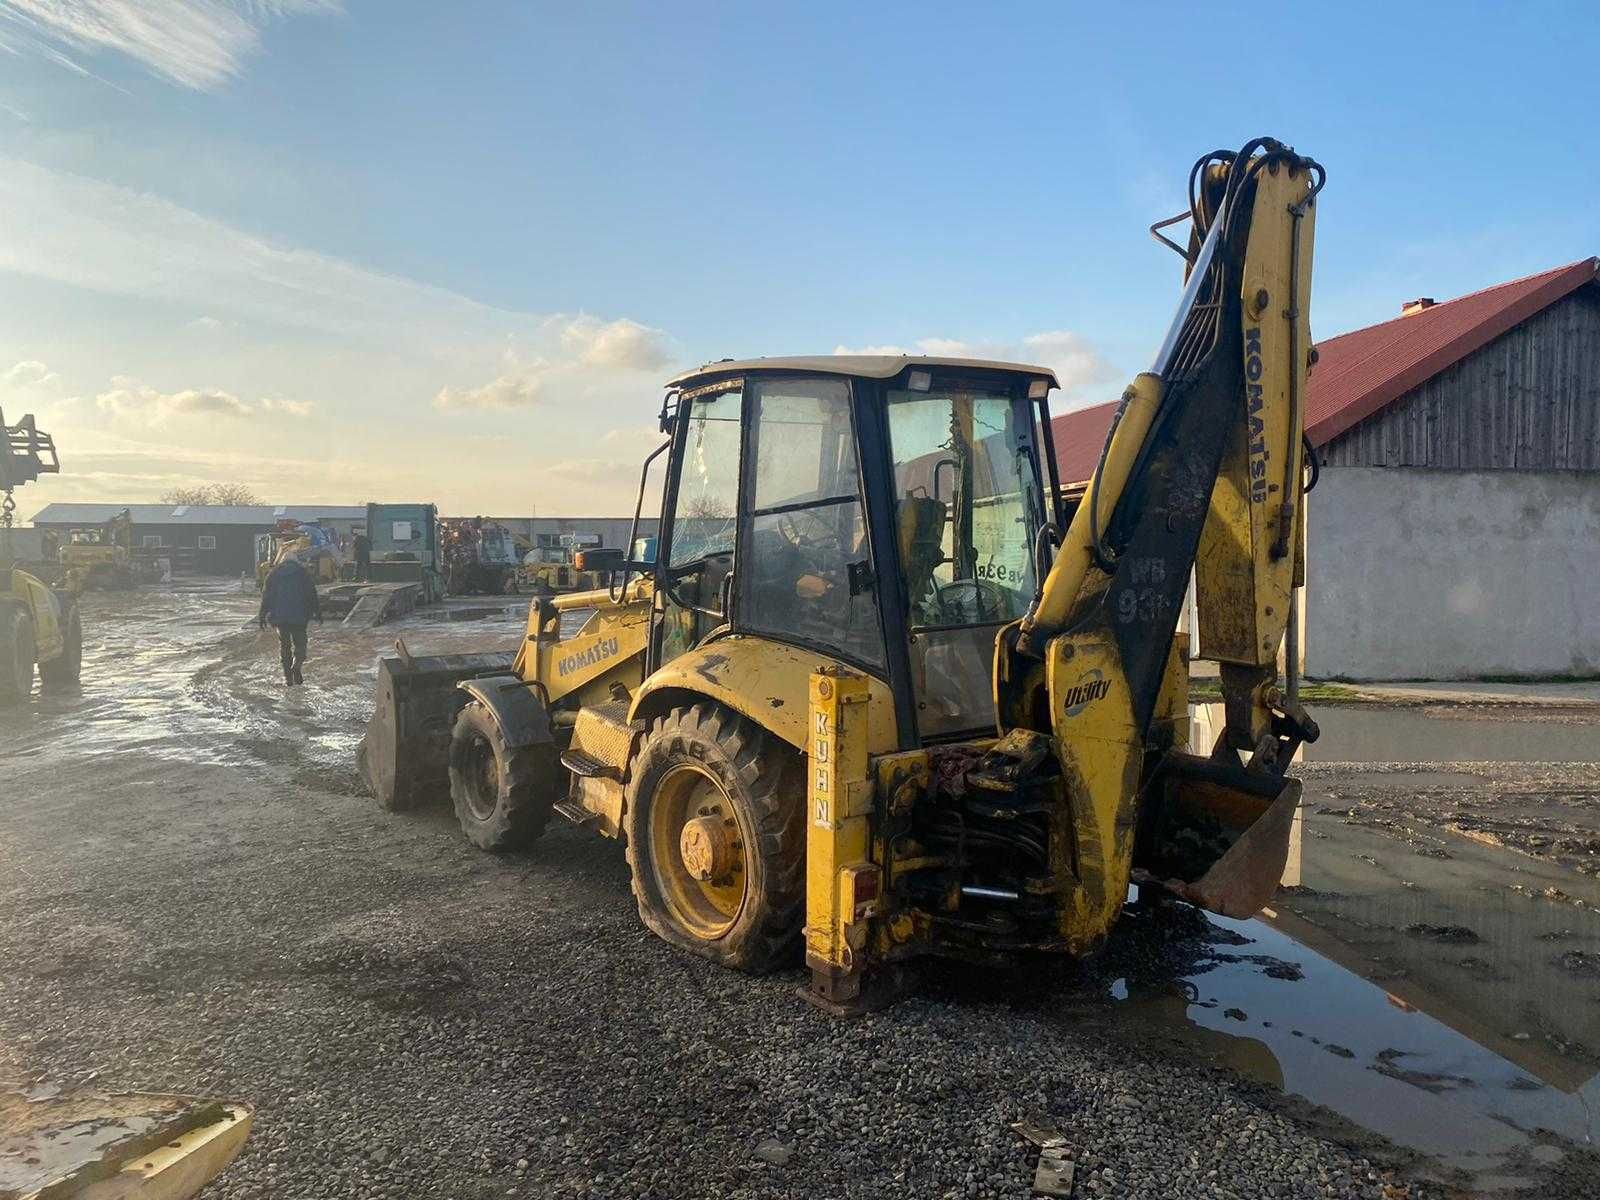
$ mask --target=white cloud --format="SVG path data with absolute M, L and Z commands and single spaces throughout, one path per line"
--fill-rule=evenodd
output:
M 1082 336 L 1069 331 L 1059 330 L 1032 334 L 1023 339 L 1024 360 L 1050 366 L 1056 373 L 1066 399 L 1078 398 L 1091 391 L 1116 382 L 1116 374 L 1110 363 Z M 1116 398 L 1109 396 L 1096 399 Z
M 543 381 L 538 368 L 530 368 L 519 374 L 504 374 L 481 386 L 470 388 L 443 387 L 436 396 L 433 404 L 441 410 L 477 409 L 482 410 L 507 410 L 524 408 L 537 403 L 543 390 Z
M 560 329 L 562 348 L 580 363 L 587 366 L 625 370 L 658 370 L 669 361 L 669 342 L 664 332 L 626 318 L 603 322 L 591 316 L 581 315 L 573 318 L 558 316 L 549 320 Z
M 80 73 L 88 73 L 71 55 L 112 52 L 127 56 L 155 74 L 185 87 L 200 90 L 217 89 L 238 75 L 244 60 L 259 50 L 261 29 L 270 21 L 297 15 L 341 12 L 339 0 L 163 0 L 0 0 L 0 44 L 12 49 L 38 54 Z
M 267 413 L 280 413 L 296 417 L 308 417 L 315 407 L 313 402 L 309 401 L 267 397 L 260 401 L 261 411 Z
M 377 338 L 387 343 L 451 326 L 493 342 L 516 318 L 453 293 L 256 237 L 147 193 L 61 172 L 0 155 L 0 206 L 10 227 L 28 230 L 29 237 L 0 239 L 0 268 L 100 293 L 182 304 L 215 318 L 230 314 L 331 334 Z
M 546 354 L 523 364 L 512 350 L 502 355 L 505 369 L 489 382 L 473 387 L 446 386 L 435 395 L 434 404 L 439 410 L 510 410 L 531 407 L 555 392 L 565 401 L 587 394 L 596 383 L 627 373 L 659 370 L 670 360 L 670 341 L 664 332 L 623 317 L 609 322 L 590 316 L 557 314 L 542 320 L 531 341 Z
M 916 355 L 936 357 L 985 359 L 1045 366 L 1055 371 L 1061 388 L 1056 400 L 1075 407 L 1078 402 L 1101 398 L 1094 390 L 1115 380 L 1115 374 L 1108 361 L 1082 336 L 1069 331 L 1057 330 L 1027 335 L 1016 341 L 970 340 L 933 337 L 919 339 L 908 348 L 897 345 L 874 345 L 857 348 L 837 346 L 833 353 L 843 355 Z
M 52 371 L 42 362 L 35 360 L 26 360 L 17 363 L 0 375 L 0 384 L 9 389 L 38 388 L 55 387 L 60 381 L 59 375 Z
M 908 348 L 895 344 L 880 344 L 853 348 L 840 345 L 836 346 L 833 352 L 836 355 L 884 356 L 907 356 L 934 352 L 921 349 Z
M 262 323 L 307 330 L 344 344 L 380 349 L 390 360 L 430 358 L 450 371 L 483 371 L 510 346 L 522 346 L 526 357 L 556 360 L 594 372 L 642 371 L 661 367 L 670 355 L 670 341 L 663 331 L 625 317 L 607 320 L 587 315 L 538 314 L 497 309 L 450 291 L 263 239 L 149 194 L 42 167 L 0 154 L 0 206 L 9 227 L 28 230 L 27 238 L 0 238 L 0 269 L 99 293 L 172 304 L 203 315 L 188 322 L 192 328 L 205 330 Z M 514 376 L 525 373 L 508 367 L 497 373 Z
M 110 389 L 96 395 L 95 402 L 100 410 L 116 418 L 129 419 L 151 424 L 161 424 L 174 417 L 215 416 L 234 419 L 277 413 L 300 417 L 309 414 L 312 406 L 307 402 L 270 398 L 252 402 L 218 388 L 192 388 L 166 393 L 125 375 L 112 378 Z

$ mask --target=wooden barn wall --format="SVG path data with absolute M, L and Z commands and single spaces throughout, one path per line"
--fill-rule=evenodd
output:
M 1319 453 L 1324 464 L 1332 466 L 1542 470 L 1600 470 L 1600 286 L 1575 292 L 1436 376 L 1324 446 Z

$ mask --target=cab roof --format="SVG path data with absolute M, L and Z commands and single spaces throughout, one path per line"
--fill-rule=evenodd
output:
M 990 360 L 898 355 L 819 355 L 794 357 L 773 357 L 711 362 L 681 373 L 667 382 L 667 388 L 682 389 L 722 377 L 757 372 L 821 374 L 888 380 L 913 367 L 1004 372 L 1034 379 L 1045 379 L 1052 388 L 1059 387 L 1054 371 L 1045 367 Z

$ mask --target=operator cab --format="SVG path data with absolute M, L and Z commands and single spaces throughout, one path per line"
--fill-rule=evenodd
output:
M 895 699 L 899 743 L 905 747 L 981 731 L 992 725 L 992 669 L 996 631 L 1024 614 L 1037 591 L 1036 552 L 1042 528 L 1059 520 L 1047 397 L 1057 380 L 1046 368 L 976 360 L 889 356 L 830 356 L 717 362 L 672 379 L 661 422 L 672 437 L 655 570 L 661 602 L 650 650 L 650 671 L 709 639 L 733 635 L 759 636 L 819 651 L 885 681 Z

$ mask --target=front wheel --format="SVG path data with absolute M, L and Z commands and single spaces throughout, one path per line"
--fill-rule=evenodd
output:
M 626 809 L 627 853 L 639 913 L 647 927 L 668 942 L 748 973 L 766 972 L 795 957 L 803 919 L 805 892 L 805 846 L 802 755 L 752 722 L 718 705 L 704 703 L 674 710 L 654 725 L 634 764 Z
M 542 834 L 557 795 L 561 770 L 555 746 L 548 743 L 513 748 L 507 747 L 498 723 L 484 704 L 475 700 L 465 705 L 454 724 L 449 754 L 450 793 L 458 821 L 469 840 L 482 849 L 498 852 L 527 846 Z
M 35 640 L 31 616 L 20 608 L 0 609 L 0 706 L 20 704 L 27 700 L 32 691 L 35 660 Z
M 81 672 L 83 632 L 79 610 L 75 604 L 63 615 L 61 628 L 65 645 L 62 654 L 50 662 L 40 664 L 39 671 L 42 684 L 48 687 L 72 687 L 79 683 Z

